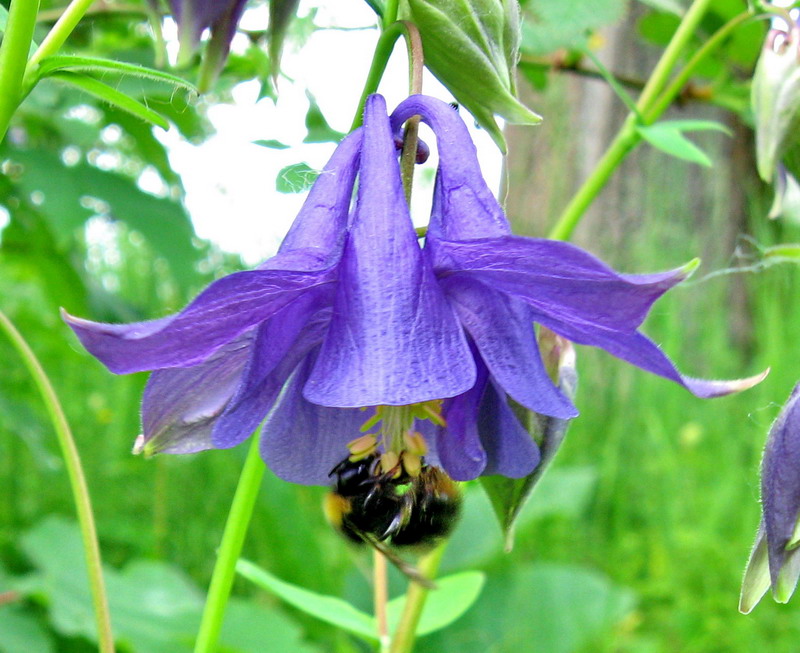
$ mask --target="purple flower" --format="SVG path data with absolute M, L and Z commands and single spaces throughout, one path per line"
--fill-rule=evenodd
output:
M 507 397 L 538 413 L 568 420 L 578 411 L 550 380 L 537 349 L 534 322 L 578 343 L 597 346 L 646 370 L 680 383 L 701 398 L 742 390 L 761 380 L 707 381 L 683 377 L 657 346 L 637 331 L 654 300 L 685 277 L 692 266 L 654 275 L 621 275 L 581 249 L 565 243 L 513 236 L 502 210 L 484 182 L 465 125 L 448 104 L 423 96 L 411 96 L 388 118 L 383 98 L 372 95 L 366 104 L 364 126 L 344 139 L 322 172 L 276 256 L 255 270 L 235 273 L 213 283 L 180 313 L 150 322 L 122 325 L 101 324 L 65 316 L 86 348 L 116 374 L 155 369 L 144 393 L 142 447 L 145 451 L 188 452 L 240 444 L 267 415 L 261 442 L 262 457 L 279 476 L 296 483 L 326 483 L 329 470 L 347 454 L 346 446 L 381 406 L 412 406 L 414 428 L 428 442 L 428 459 L 459 481 L 490 473 L 518 477 L 530 474 L 540 459 L 539 451 L 508 405 Z M 437 136 L 440 163 L 427 239 L 420 248 L 403 194 L 394 137 L 406 119 L 419 113 Z M 414 408 L 434 400 L 444 420 L 422 420 Z M 351 207 L 356 178 L 359 190 Z
M 226 58 L 239 21 L 245 10 L 246 0 L 168 0 L 174 18 L 178 25 L 181 64 L 185 64 L 197 49 L 202 33 L 208 28 L 211 33 L 211 53 L 216 65 L 221 65 Z
M 786 603 L 794 592 L 800 573 L 800 531 L 797 524 L 800 513 L 800 383 L 793 390 L 788 400 L 770 429 L 762 461 L 761 478 L 762 518 L 744 578 L 739 610 L 747 614 L 753 609 L 771 585 L 775 601 Z

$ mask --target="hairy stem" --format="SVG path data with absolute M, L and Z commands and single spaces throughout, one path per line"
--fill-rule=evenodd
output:
M 23 97 L 22 87 L 39 7 L 39 0 L 14 0 L 10 5 L 6 28 L 0 48 L 0 142 L 4 139 L 12 117 Z
M 265 467 L 259 455 L 259 440 L 254 435 L 235 493 L 219 549 L 194 650 L 195 653 L 216 653 L 218 649 L 218 641 L 235 574 L 235 565 L 239 558 L 261 484 Z
M 114 653 L 114 644 L 111 623 L 94 518 L 88 489 L 83 471 L 79 454 L 67 420 L 52 384 L 37 358 L 23 337 L 6 315 L 0 311 L 0 329 L 4 331 L 23 360 L 41 395 L 55 430 L 61 452 L 68 474 L 81 532 L 98 634 L 99 650 L 103 653 Z
M 394 633 L 389 653 L 408 653 L 412 651 L 415 639 L 417 626 L 422 613 L 429 590 L 418 583 L 412 582 L 409 586 L 403 610 L 397 627 Z M 419 570 L 426 578 L 433 578 L 437 571 L 446 546 L 447 541 L 443 541 L 432 551 L 419 561 Z

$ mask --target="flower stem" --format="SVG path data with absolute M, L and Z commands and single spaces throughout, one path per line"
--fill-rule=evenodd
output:
M 0 142 L 4 139 L 12 117 L 23 97 L 22 86 L 39 7 L 39 0 L 13 0 L 10 5 L 6 28 L 0 48 Z
M 66 41 L 69 36 L 95 0 L 73 0 L 63 12 L 32 56 L 29 63 L 29 72 L 33 71 L 36 66 L 46 57 L 56 53 Z
M 90 498 L 78 451 L 67 420 L 54 389 L 45 371 L 24 338 L 5 314 L 0 310 L 0 329 L 4 331 L 23 360 L 41 395 L 55 430 L 68 475 L 78 518 L 83 544 L 98 634 L 99 649 L 103 653 L 114 653 L 114 643 L 95 524 Z
M 384 555 L 379 551 L 375 550 L 373 553 L 373 580 L 374 608 L 376 620 L 378 637 L 381 653 L 387 653 L 390 642 L 387 617 L 388 589 L 388 578 L 387 561 Z
M 197 639 L 195 644 L 194 653 L 215 653 L 218 649 L 217 645 L 235 573 L 235 566 L 240 554 L 261 484 L 265 468 L 259 454 L 259 439 L 253 436 L 251 446 L 244 464 L 225 527 L 212 576 Z
M 636 115 L 630 112 L 617 135 L 593 171 L 564 210 L 551 231 L 549 238 L 564 240 L 569 238 L 588 208 L 626 155 L 641 139 L 636 129 Z M 652 113 L 652 108 L 657 102 L 660 107 L 664 100 L 658 101 L 659 95 L 665 87 L 681 53 L 710 5 L 711 0 L 695 0 L 686 13 L 645 86 L 636 104 L 639 114 L 648 116 L 653 122 L 660 114 Z M 671 96 L 661 111 L 673 100 Z
M 406 201 L 410 206 L 413 184 L 413 180 L 418 144 L 418 129 L 420 120 L 420 116 L 413 116 L 406 122 L 401 160 L 401 172 Z M 418 28 L 412 22 L 402 21 L 406 27 L 406 38 L 409 62 L 409 94 L 420 94 L 422 90 L 422 77 L 424 62 L 422 43 Z
M 403 610 L 389 649 L 389 653 L 411 653 L 414 644 L 417 626 L 422 613 L 429 590 L 418 583 L 412 582 L 409 586 Z M 433 578 L 437 571 L 447 543 L 446 539 L 419 561 L 419 570 L 426 578 Z

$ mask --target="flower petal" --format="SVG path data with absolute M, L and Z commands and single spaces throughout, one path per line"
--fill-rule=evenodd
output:
M 770 430 L 762 464 L 762 499 L 765 528 L 768 547 L 770 572 L 773 590 L 778 601 L 780 596 L 790 596 L 797 581 L 797 574 L 787 573 L 789 559 L 798 550 L 792 546 L 800 513 L 800 484 L 798 474 L 800 467 L 800 383 L 792 392 L 787 402 Z
M 326 485 L 330 483 L 329 475 L 332 468 L 348 455 L 347 443 L 361 435 L 359 428 L 371 417 L 372 412 L 353 408 L 330 408 L 311 403 L 302 396 L 302 389 L 307 381 L 313 362 L 313 357 L 309 356 L 297 369 L 288 382 L 275 408 L 269 416 L 263 428 L 260 448 L 262 457 L 271 470 L 281 478 L 292 483 L 316 485 Z
M 330 309 L 325 297 L 317 297 L 309 293 L 281 311 L 259 327 L 249 364 L 236 394 L 230 401 L 214 427 L 212 441 L 215 447 L 224 448 L 235 446 L 252 434 L 274 404 L 286 380 L 305 356 L 321 342 L 330 320 Z
M 366 103 L 358 198 L 353 222 L 340 266 L 340 274 L 331 326 L 305 390 L 305 397 L 314 403 L 327 406 L 401 405 L 457 395 L 472 387 L 475 377 L 475 369 L 463 332 L 419 247 L 404 197 L 393 141 L 383 99 L 372 95 Z
M 540 462 L 541 454 L 531 435 L 520 423 L 507 403 L 504 393 L 499 392 L 494 383 L 490 382 L 487 387 L 482 400 L 478 419 L 480 439 L 487 456 L 487 464 L 481 475 L 499 474 L 511 478 L 521 478 L 530 474 Z
M 170 367 L 185 367 L 201 362 L 219 348 L 253 326 L 270 317 L 306 291 L 333 282 L 336 268 L 313 272 L 279 270 L 257 270 L 234 273 L 213 283 L 186 308 L 176 315 L 148 322 L 116 325 L 88 321 L 63 313 L 63 317 L 75 332 L 86 349 L 115 373 L 121 374 Z
M 543 314 L 534 313 L 534 320 L 541 323 L 560 335 L 578 344 L 595 346 L 603 349 L 609 353 L 649 372 L 664 377 L 681 385 L 700 398 L 710 398 L 742 391 L 756 385 L 765 378 L 769 371 L 747 378 L 731 380 L 710 380 L 687 377 L 681 374 L 670 360 L 657 345 L 640 332 L 621 332 L 597 327 L 566 323 Z
M 565 419 L 575 417 L 578 413 L 572 402 L 557 389 L 545 370 L 536 340 L 530 311 L 524 304 L 494 291 L 483 284 L 461 276 L 456 275 L 444 280 L 443 286 L 457 313 L 462 324 L 468 331 L 493 377 L 502 388 L 518 402 L 537 413 Z
M 435 187 L 432 214 L 428 230 L 429 236 L 458 240 L 503 236 L 512 231 L 500 206 L 484 180 L 477 158 L 477 152 L 464 122 L 452 106 L 440 100 L 422 95 L 413 95 L 402 102 L 391 115 L 392 130 L 397 130 L 399 126 L 414 115 L 419 115 L 433 130 L 436 136 L 440 162 Z
M 691 263 L 677 269 L 658 274 L 628 275 L 618 273 L 598 259 L 577 247 L 564 242 L 513 236 L 457 242 L 453 241 L 431 240 L 430 245 L 436 271 L 442 278 L 451 274 L 467 274 L 491 287 L 519 298 L 538 311 L 564 322 L 598 326 L 616 330 L 633 331 L 641 324 L 654 301 L 670 288 L 686 278 L 697 264 Z
M 479 405 L 487 384 L 488 374 L 479 367 L 478 380 L 470 390 L 444 402 L 442 413 L 447 426 L 437 428 L 435 441 L 440 465 L 451 478 L 457 481 L 466 481 L 474 479 L 481 475 L 486 466 L 487 458 L 478 431 L 478 423 Z
M 259 269 L 293 269 L 314 270 L 330 267 L 340 256 L 344 242 L 362 142 L 362 130 L 358 129 L 342 140 L 314 183 L 301 209 L 281 245 L 277 256 L 262 264 Z
M 217 419 L 240 384 L 254 338 L 254 330 L 250 330 L 216 351 L 213 355 L 200 364 L 185 368 L 158 370 L 151 374 L 143 394 L 142 407 L 143 437 L 137 446 L 147 454 L 163 452 L 170 453 L 189 453 L 212 448 L 211 432 Z

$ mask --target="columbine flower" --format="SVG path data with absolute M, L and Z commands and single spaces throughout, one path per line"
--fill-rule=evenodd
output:
M 683 377 L 657 346 L 637 331 L 655 299 L 686 277 L 692 266 L 652 275 L 621 275 L 581 249 L 565 243 L 513 236 L 502 210 L 481 177 L 475 151 L 463 122 L 448 104 L 419 95 L 405 100 L 388 119 L 382 97 L 371 95 L 366 104 L 364 126 L 344 139 L 319 177 L 277 255 L 255 270 L 236 273 L 213 283 L 180 313 L 156 321 L 123 325 L 101 324 L 65 316 L 86 348 L 116 374 L 155 369 L 144 393 L 142 450 L 184 452 L 235 446 L 248 436 L 269 412 L 261 440 L 262 457 L 281 478 L 300 483 L 323 483 L 363 425 L 388 414 L 386 407 L 407 407 L 428 445 L 427 460 L 460 481 L 486 474 L 526 476 L 539 462 L 539 451 L 508 405 L 507 397 L 540 414 L 568 420 L 578 413 L 568 398 L 551 383 L 537 348 L 534 321 L 577 343 L 597 346 L 646 370 L 680 383 L 701 398 L 742 390 L 761 380 L 707 381 Z M 404 120 L 419 113 L 437 136 L 440 162 L 429 229 L 424 248 L 420 248 L 404 198 L 394 138 Z M 432 405 L 439 407 L 431 422 L 417 418 Z M 351 196 L 357 176 L 359 192 L 351 211 Z
M 178 25 L 180 47 L 179 60 L 180 65 L 186 64 L 197 49 L 203 31 L 209 28 L 211 35 L 207 57 L 213 60 L 212 66 L 215 70 L 221 67 L 227 57 L 237 25 L 245 10 L 246 0 L 168 0 L 174 18 Z
M 800 384 L 797 384 L 770 430 L 763 457 L 761 475 L 762 517 L 754 546 L 745 572 L 739 609 L 744 613 L 749 613 L 759 601 L 770 586 L 776 601 L 783 603 L 788 601 L 795 589 L 800 572 L 800 530 L 798 519 L 800 515 Z

